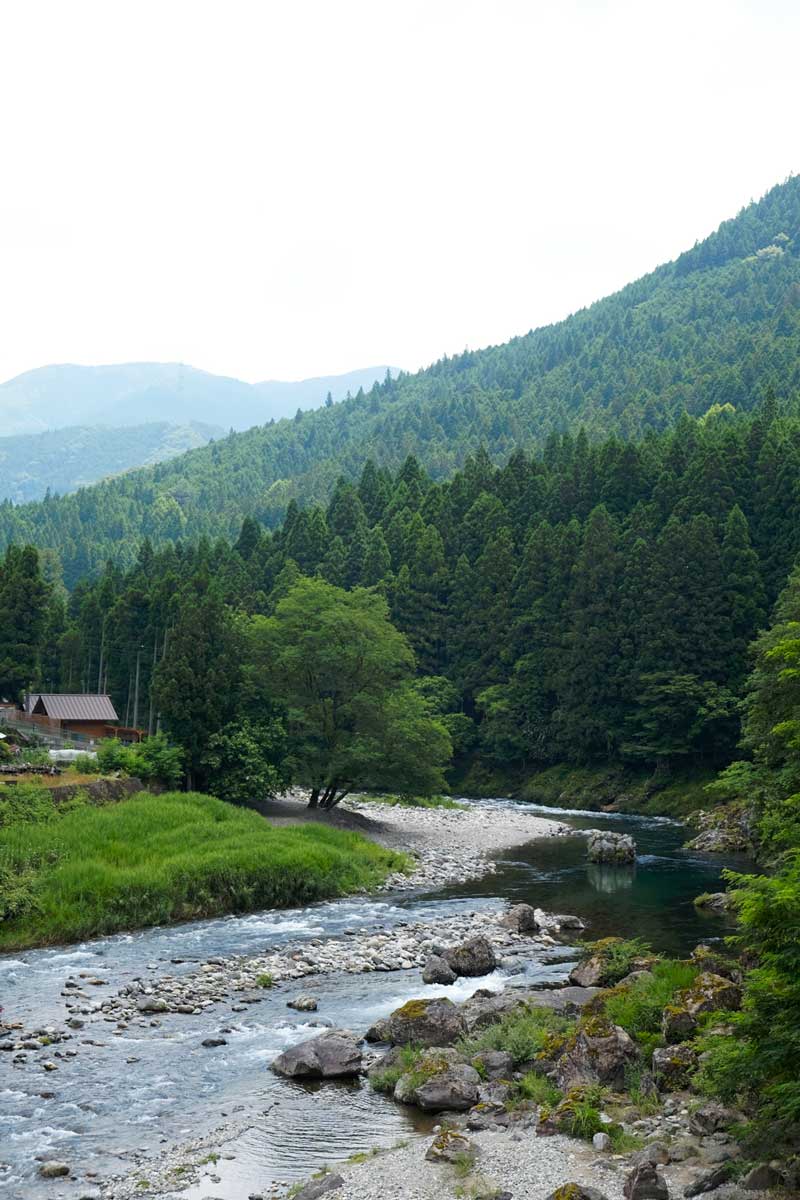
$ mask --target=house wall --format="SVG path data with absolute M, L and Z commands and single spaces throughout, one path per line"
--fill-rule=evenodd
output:
M 109 727 L 108 723 L 103 721 L 61 720 L 60 725 L 62 733 L 66 731 L 78 733 L 88 738 L 100 739 L 114 735 L 114 727 Z

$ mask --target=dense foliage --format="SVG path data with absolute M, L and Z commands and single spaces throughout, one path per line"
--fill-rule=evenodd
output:
M 413 452 L 434 479 L 447 478 L 483 445 L 494 463 L 521 449 L 541 448 L 551 433 L 584 429 L 592 442 L 614 433 L 628 440 L 665 429 L 685 413 L 699 417 L 715 404 L 754 408 L 772 383 L 790 397 L 800 385 L 800 177 L 777 187 L 691 251 L 617 293 L 555 325 L 535 330 L 506 344 L 445 359 L 416 375 L 400 375 L 338 404 L 232 436 L 171 461 L 65 497 L 22 506 L 0 505 L 0 545 L 28 542 L 59 552 L 68 587 L 112 558 L 124 568 L 133 564 L 143 536 L 159 545 L 181 537 L 234 537 L 246 514 L 273 528 L 281 520 L 289 501 L 327 501 L 340 474 L 355 480 L 369 459 L 394 471 Z
M 32 680 L 54 690 L 94 690 L 102 678 L 125 721 L 164 728 L 184 747 L 191 773 L 206 786 L 203 761 L 209 739 L 235 719 L 276 719 L 293 707 L 298 665 L 311 647 L 310 612 L 318 614 L 315 648 L 337 659 L 324 621 L 348 622 L 359 605 L 388 605 L 393 624 L 407 638 L 417 660 L 417 697 L 401 706 L 407 715 L 419 703 L 446 728 L 458 756 L 525 770 L 561 761 L 638 763 L 667 777 L 685 766 L 726 764 L 739 737 L 738 705 L 748 668 L 747 648 L 800 550 L 800 419 L 770 398 L 749 416 L 718 410 L 637 443 L 591 442 L 583 434 L 552 436 L 540 457 L 517 453 L 500 469 L 481 451 L 450 481 L 434 484 L 411 457 L 394 476 L 369 462 L 356 485 L 340 480 L 327 507 L 290 508 L 282 528 L 269 533 L 248 517 L 235 543 L 181 543 L 156 551 L 146 541 L 129 572 L 109 564 L 96 582 L 83 581 L 66 600 L 54 587 L 42 617 Z M 326 587 L 344 589 L 328 619 L 323 612 Z M 309 639 L 306 651 L 280 650 L 281 621 L 294 647 Z M 3 570 L 16 578 L 21 550 L 12 551 Z M 346 599 L 353 589 L 374 589 L 373 601 Z M 281 607 L 300 579 L 303 599 Z M 8 673 L 1 686 L 16 689 L 22 676 Z M 407 791 L 401 781 L 382 780 L 381 786 Z M 251 629 L 262 630 L 257 648 Z
M 736 1036 L 710 1040 L 710 1057 L 705 1069 L 706 1084 L 727 1099 L 743 1096 L 756 1110 L 755 1134 L 773 1146 L 779 1138 L 795 1142 L 800 1134 L 800 572 L 794 571 L 776 606 L 772 625 L 756 640 L 754 668 L 746 698 L 743 745 L 751 757 L 731 765 L 722 775 L 715 789 L 723 797 L 744 798 L 756 811 L 762 855 L 772 867 L 769 874 L 759 876 L 729 875 L 740 925 L 736 942 L 754 968 L 747 974 L 742 1012 L 733 1017 Z

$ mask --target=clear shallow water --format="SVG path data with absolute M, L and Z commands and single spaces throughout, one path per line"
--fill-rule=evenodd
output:
M 18 1200 L 78 1196 L 86 1188 L 72 1182 L 40 1183 L 35 1177 L 36 1157 L 59 1158 L 105 1174 L 123 1172 L 137 1148 L 155 1156 L 165 1144 L 196 1137 L 233 1118 L 247 1125 L 228 1149 L 236 1156 L 208 1168 L 220 1178 L 177 1193 L 189 1200 L 210 1196 L 236 1200 L 279 1180 L 288 1181 L 376 1145 L 387 1145 L 415 1131 L 415 1115 L 359 1085 L 308 1087 L 276 1079 L 266 1068 L 281 1049 L 318 1031 L 285 1006 L 299 985 L 285 984 L 239 1015 L 222 1004 L 199 1016 L 165 1015 L 157 1027 L 133 1025 L 120 1036 L 101 1019 L 91 1021 L 66 1045 L 79 1051 L 75 1060 L 60 1059 L 58 1073 L 45 1074 L 40 1064 L 48 1052 L 32 1053 L 26 1066 L 13 1068 L 8 1053 L 0 1058 L 0 1194 Z M 97 1002 L 136 976 L 149 978 L 196 969 L 196 964 L 212 956 L 255 952 L 305 940 L 382 927 L 521 900 L 552 910 L 576 912 L 589 922 L 591 937 L 615 933 L 644 936 L 665 953 L 683 953 L 699 940 L 725 933 L 719 918 L 702 919 L 690 902 L 698 892 L 717 888 L 723 861 L 681 851 L 682 827 L 657 819 L 538 811 L 580 828 L 607 826 L 633 833 L 641 853 L 635 869 L 610 872 L 586 865 L 584 838 L 543 839 L 499 856 L 496 875 L 433 895 L 341 900 L 298 910 L 253 914 L 119 936 L 77 946 L 0 957 L 0 998 L 6 1019 L 23 1021 L 27 1029 L 63 1022 L 61 988 L 67 976 L 85 970 L 109 982 L 97 990 Z M 412 996 L 443 994 L 458 1000 L 475 990 L 475 980 L 445 987 L 425 987 L 416 971 L 313 977 L 301 985 L 319 997 L 319 1018 L 360 1031 Z M 513 982 L 559 980 L 566 972 L 562 947 Z M 225 1030 L 227 1046 L 202 1049 L 202 1039 Z M 479 984 L 500 989 L 509 981 L 501 970 Z
M 543 815 L 556 815 L 576 830 L 606 828 L 632 835 L 638 848 L 635 867 L 610 867 L 586 863 L 584 837 L 538 840 L 497 856 L 498 873 L 468 885 L 448 888 L 436 895 L 447 901 L 468 895 L 478 900 L 490 894 L 518 902 L 523 901 L 550 911 L 576 913 L 588 923 L 587 937 L 596 938 L 613 935 L 645 938 L 660 953 L 677 956 L 688 953 L 699 941 L 723 937 L 730 927 L 722 918 L 699 911 L 692 902 L 700 892 L 721 890 L 724 867 L 747 871 L 752 864 L 741 856 L 710 855 L 681 849 L 689 834 L 684 826 L 669 819 L 555 809 L 532 805 L 515 805 Z M 488 802 L 502 807 L 515 802 L 500 800 Z

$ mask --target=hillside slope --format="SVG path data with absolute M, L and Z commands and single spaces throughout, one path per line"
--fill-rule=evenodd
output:
M 66 494 L 127 470 L 168 460 L 188 450 L 202 446 L 224 433 L 223 429 L 194 422 L 180 426 L 159 422 L 125 428 L 88 427 L 80 426 L 39 433 L 0 438 L 0 499 L 9 499 L 19 503 L 43 498 L 47 492 Z
M 242 430 L 322 405 L 329 391 L 336 400 L 385 378 L 386 366 L 369 367 L 342 374 L 291 382 L 266 381 L 252 385 L 238 379 L 215 375 L 184 364 L 172 363 L 132 363 L 101 366 L 51 365 L 26 372 L 0 385 L 0 427 L 4 436 L 27 434 L 80 425 L 130 426 L 163 421 L 181 425 L 196 422 Z
M 163 464 L 42 505 L 0 506 L 0 544 L 25 540 L 60 551 L 68 581 L 96 567 L 110 554 L 129 563 L 143 534 L 159 541 L 185 536 L 235 534 L 243 516 L 250 513 L 273 526 L 292 497 L 304 501 L 326 498 L 339 474 L 355 475 L 369 457 L 392 467 L 414 452 L 435 478 L 447 476 L 481 443 L 495 460 L 504 460 L 514 448 L 543 446 L 551 431 L 584 426 L 592 439 L 613 432 L 627 438 L 670 425 L 682 411 L 700 415 L 715 403 L 749 409 L 771 388 L 788 397 L 800 390 L 800 176 L 776 187 L 691 250 L 615 294 L 560 322 L 498 346 L 444 360 L 417 374 L 390 379 L 342 403 L 228 438 Z

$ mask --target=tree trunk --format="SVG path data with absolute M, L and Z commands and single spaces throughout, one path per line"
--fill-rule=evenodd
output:
M 315 809 L 318 807 L 319 795 L 319 789 L 315 787 L 310 792 L 308 808 Z

